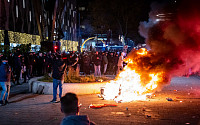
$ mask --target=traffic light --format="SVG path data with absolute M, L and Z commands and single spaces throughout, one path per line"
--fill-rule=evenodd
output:
M 56 52 L 58 48 L 57 46 L 54 46 L 54 51 Z

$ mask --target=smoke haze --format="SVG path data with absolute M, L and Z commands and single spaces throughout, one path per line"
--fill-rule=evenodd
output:
M 149 63 L 154 64 L 151 69 L 157 69 L 158 67 L 166 73 L 166 75 L 169 79 L 174 76 L 180 76 L 189 74 L 192 72 L 194 73 L 200 71 L 200 6 L 199 8 L 200 2 L 196 0 L 192 0 L 188 1 L 184 0 L 184 1 L 179 2 L 173 10 L 170 10 L 169 7 L 172 6 L 174 7 L 176 5 L 163 3 L 161 4 L 157 3 L 153 3 L 151 6 L 152 10 L 149 14 L 149 22 L 141 22 L 139 28 L 139 32 L 146 40 L 146 44 L 150 47 L 152 55 L 149 60 Z M 161 14 L 165 14 L 164 16 Z

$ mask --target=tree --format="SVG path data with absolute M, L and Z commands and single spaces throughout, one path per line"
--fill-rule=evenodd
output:
M 128 37 L 135 40 L 136 39 L 141 39 L 141 38 L 138 33 L 138 28 L 140 20 L 141 21 L 147 20 L 148 18 L 148 13 L 150 9 L 150 1 L 148 0 L 114 0 L 110 1 L 106 0 L 96 0 L 92 5 L 91 3 L 93 23 L 92 24 L 97 32 L 106 32 L 110 29 L 112 29 L 114 35 L 115 33 L 117 38 L 119 34 L 120 35 L 123 35 L 125 38 Z

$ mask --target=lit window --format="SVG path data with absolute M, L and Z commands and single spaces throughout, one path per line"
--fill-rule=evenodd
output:
M 23 8 L 25 8 L 25 0 L 23 0 Z
M 40 16 L 40 24 L 41 22 L 41 14 Z
M 16 16 L 18 19 L 18 5 L 16 5 Z
M 31 20 L 31 11 L 29 11 L 29 12 L 30 22 Z
M 50 22 L 48 17 L 48 23 L 50 26 Z
M 79 11 L 84 11 L 85 9 L 85 7 L 79 7 Z
M 81 25 L 80 27 L 84 29 L 85 29 L 85 25 Z

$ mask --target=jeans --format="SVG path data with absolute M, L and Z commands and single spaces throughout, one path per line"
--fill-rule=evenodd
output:
M 123 66 L 118 66 L 117 74 L 119 74 L 120 71 L 123 70 Z
M 103 73 L 105 74 L 107 69 L 107 65 L 109 64 L 104 64 L 104 69 Z
M 0 82 L 0 84 L 2 88 L 1 96 L 0 97 L 0 101 L 3 101 L 5 99 L 6 91 L 7 93 L 7 88 L 5 82 Z
M 101 78 L 101 74 L 100 65 L 96 66 L 95 64 L 94 67 L 95 71 L 94 76 L 100 76 Z
M 63 97 L 62 96 L 62 91 L 63 87 L 62 86 L 64 82 L 64 80 L 53 79 L 53 100 L 56 101 L 57 99 L 57 89 L 59 84 L 59 98 Z

